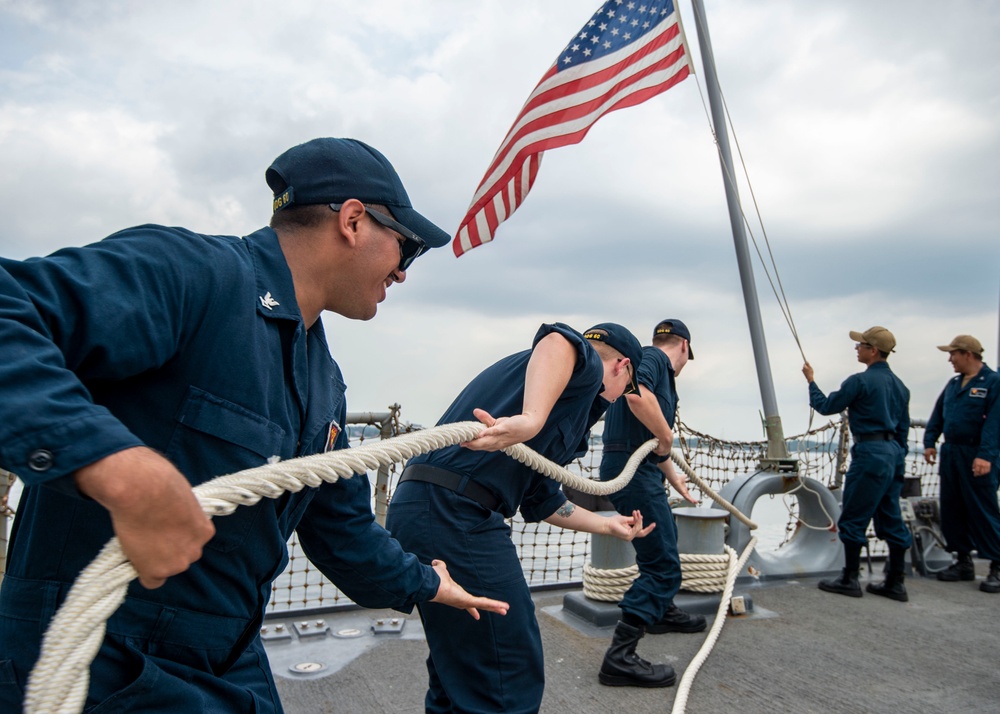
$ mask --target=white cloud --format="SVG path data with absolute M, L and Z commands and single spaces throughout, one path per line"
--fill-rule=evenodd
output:
M 252 1 L 74 3 L 0 0 L 0 208 L 6 218 L 0 253 L 18 257 L 90 241 L 123 227 L 153 220 L 208 232 L 248 233 L 268 221 L 270 199 L 262 174 L 272 159 L 290 145 L 319 135 L 355 136 L 376 145 L 395 163 L 417 208 L 451 231 L 456 227 L 491 157 L 532 87 L 595 7 L 569 3 L 432 0 L 268 4 Z M 707 9 L 721 82 L 803 344 L 826 390 L 857 369 L 846 331 L 881 323 L 896 332 L 902 346 L 891 362 L 912 389 L 915 416 L 927 411 L 950 372 L 933 346 L 962 331 L 979 335 L 994 358 L 1000 258 L 995 216 L 1000 60 L 994 49 L 1000 11 L 982 3 L 952 2 L 943 24 L 939 4 L 847 0 L 839 4 L 714 0 Z M 500 356 L 528 346 L 539 321 L 559 319 L 582 329 L 603 319 L 626 323 L 644 339 L 653 323 L 669 314 L 688 321 L 698 357 L 681 379 L 682 415 L 691 425 L 741 438 L 758 437 L 760 397 L 716 153 L 698 87 L 705 79 L 695 50 L 698 74 L 660 97 L 601 119 L 581 145 L 549 152 L 530 198 L 491 243 L 456 261 L 447 248 L 420 260 L 370 323 L 328 318 L 333 351 L 345 369 L 352 409 L 377 411 L 398 400 L 406 418 L 431 424 L 469 378 Z M 757 281 L 778 402 L 788 435 L 803 430 L 808 420 L 800 356 L 758 268 Z M 697 44 L 691 7 L 680 3 L 690 42 Z M 749 186 L 740 184 L 746 211 L 754 211 Z

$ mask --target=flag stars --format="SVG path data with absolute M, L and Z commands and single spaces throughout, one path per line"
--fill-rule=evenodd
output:
M 670 15 L 666 9 L 661 10 L 656 3 L 627 0 L 616 0 L 612 2 L 607 0 L 586 24 L 574 40 L 563 50 L 563 57 L 558 60 L 565 68 L 618 50 L 641 37 L 658 24 L 660 15 Z M 619 24 L 614 24 L 613 19 L 617 19 Z

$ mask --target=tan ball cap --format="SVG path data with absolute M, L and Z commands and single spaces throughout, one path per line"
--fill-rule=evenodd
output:
M 942 346 L 938 346 L 938 349 L 945 352 L 949 352 L 961 350 L 973 353 L 981 357 L 983 352 L 983 347 L 979 340 L 970 335 L 958 335 L 953 339 L 949 345 Z
M 896 340 L 893 334 L 886 328 L 879 326 L 873 326 L 864 332 L 850 331 L 849 334 L 850 338 L 855 341 L 868 344 L 883 352 L 889 353 L 893 352 L 896 345 Z

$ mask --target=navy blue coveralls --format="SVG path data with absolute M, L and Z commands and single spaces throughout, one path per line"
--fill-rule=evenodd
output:
M 980 372 L 963 387 L 961 375 L 957 375 L 949 381 L 936 403 L 925 430 L 924 448 L 933 448 L 943 432 L 945 439 L 940 451 L 939 467 L 942 528 L 949 550 L 965 555 L 975 549 L 981 557 L 1000 564 L 1000 513 L 997 498 L 1000 451 L 1000 376 L 983 363 Z M 973 477 L 971 464 L 976 457 L 990 462 L 991 468 L 987 476 Z
M 809 383 L 810 406 L 822 415 L 832 415 L 847 409 L 853 440 L 850 466 L 845 476 L 841 515 L 838 521 L 839 537 L 844 544 L 867 545 L 867 526 L 874 519 L 875 534 L 889 545 L 908 549 L 913 538 L 902 520 L 899 501 L 904 482 L 909 424 L 909 391 L 884 360 L 868 365 L 866 371 L 849 376 L 842 384 L 840 389 L 826 396 L 814 382 Z
M 454 446 L 412 458 L 406 467 L 438 468 L 461 477 L 460 489 L 483 487 L 497 498 L 494 510 L 441 485 L 417 481 L 402 481 L 396 489 L 388 511 L 387 527 L 404 548 L 426 562 L 436 557 L 445 560 L 454 578 L 479 594 L 510 603 L 506 617 L 483 611 L 478 622 L 461 611 L 426 602 L 418 605 L 428 641 L 429 688 L 424 702 L 428 712 L 538 712 L 544 690 L 544 667 L 541 638 L 532 600 L 506 520 L 520 510 L 525 522 L 540 522 L 554 513 L 567 501 L 557 482 L 539 474 L 504 453 L 473 451 Z M 562 323 L 540 326 L 532 345 L 553 331 L 562 335 L 576 347 L 577 358 L 570 381 L 555 404 L 542 430 L 525 445 L 562 466 L 587 452 L 589 431 L 609 403 L 598 395 L 603 389 L 603 367 L 599 355 L 581 335 Z M 442 416 L 438 424 L 474 421 L 473 408 L 483 408 L 496 418 L 522 413 L 526 370 L 532 350 L 525 350 L 498 361 L 474 378 Z
M 47 258 L 20 262 L 0 259 L 0 405 L 0 466 L 21 476 L 25 486 L 11 534 L 7 574 L 0 589 L 0 712 L 20 711 L 23 687 L 37 658 L 42 634 L 76 577 L 114 533 L 107 511 L 75 490 L 73 471 L 121 449 L 144 445 L 163 453 L 193 484 L 265 463 L 269 457 L 291 458 L 346 446 L 344 382 L 329 352 L 321 320 L 306 331 L 295 298 L 293 282 L 275 233 L 267 227 L 245 237 L 203 236 L 180 229 L 148 225 L 122 231 L 92 246 L 62 250 Z M 92 667 L 87 706 L 98 712 L 281 712 L 281 706 L 258 633 L 273 581 L 287 563 L 286 542 L 295 529 L 308 558 L 352 599 L 370 607 L 400 606 L 433 597 L 440 582 L 437 574 L 406 553 L 372 519 L 368 479 L 357 476 L 249 506 L 214 521 L 217 531 L 198 562 L 154 591 L 132 582 L 125 604 L 108 620 L 107 635 Z
M 658 622 L 671 607 L 681 585 L 682 575 L 678 552 L 676 527 L 664 485 L 665 475 L 658 465 L 647 459 L 641 463 L 632 479 L 623 489 L 609 496 L 619 514 L 631 515 L 634 510 L 641 510 L 644 524 L 656 523 L 656 528 L 644 538 L 633 540 L 639 574 L 625 594 L 619 606 L 623 611 L 637 616 L 649 625 Z M 629 457 L 643 444 L 655 437 L 632 412 L 625 399 L 618 399 L 607 409 L 603 438 L 603 453 L 600 469 L 600 480 L 609 481 L 620 475 Z M 668 424 L 673 429 L 676 416 L 678 397 L 675 386 L 675 375 L 669 357 L 656 347 L 643 347 L 643 358 L 636 375 L 637 381 L 653 393 Z

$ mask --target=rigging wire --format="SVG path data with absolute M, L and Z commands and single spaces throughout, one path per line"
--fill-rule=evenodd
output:
M 745 178 L 752 197 L 757 221 L 760 227 L 774 273 L 773 279 L 742 204 L 742 200 L 737 201 L 742 219 L 779 307 L 804 361 L 808 362 L 803 350 L 778 270 L 749 175 L 724 94 L 720 84 L 719 89 L 727 124 L 732 132 Z M 706 103 L 705 94 L 697 73 L 693 72 L 703 108 L 723 169 L 725 179 L 733 189 L 738 197 L 738 186 L 723 158 L 718 136 Z M 698 13 L 697 7 L 692 3 L 693 12 Z M 704 18 L 699 16 L 698 20 L 704 25 Z

